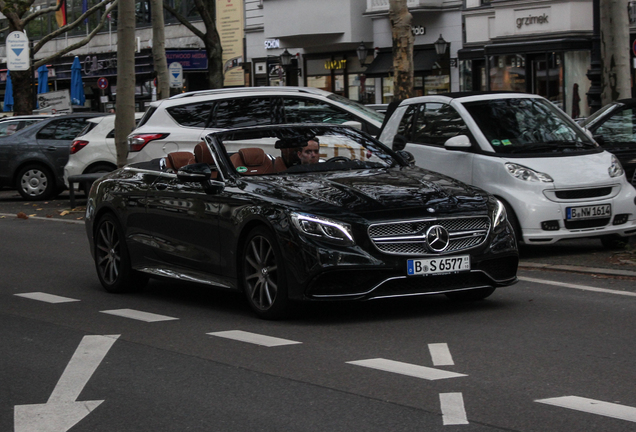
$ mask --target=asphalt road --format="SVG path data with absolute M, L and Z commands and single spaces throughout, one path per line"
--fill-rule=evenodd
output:
M 0 431 L 246 431 L 447 431 L 632 431 L 636 428 L 634 380 L 636 302 L 634 278 L 541 269 L 520 271 L 521 282 L 498 291 L 488 300 L 472 304 L 456 304 L 441 296 L 402 301 L 382 301 L 352 304 L 321 304 L 303 308 L 288 321 L 268 322 L 256 319 L 240 295 L 182 283 L 153 281 L 142 292 L 116 296 L 102 291 L 93 268 L 81 220 L 7 216 L 0 220 L 0 347 Z

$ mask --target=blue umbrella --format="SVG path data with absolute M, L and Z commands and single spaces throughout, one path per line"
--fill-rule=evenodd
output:
M 6 80 L 6 84 L 4 100 L 4 106 L 3 110 L 6 112 L 12 111 L 13 109 L 14 102 L 12 84 L 10 73 L 10 71 L 7 71 Z
M 85 97 L 83 83 L 81 75 L 81 65 L 78 57 L 76 56 L 72 65 L 71 70 L 71 87 L 70 92 L 71 100 L 73 105 L 78 105 L 83 106 L 85 102 Z
M 37 73 L 38 71 L 38 88 L 37 93 L 39 94 L 48 92 L 48 69 L 46 65 L 43 65 L 38 68 Z

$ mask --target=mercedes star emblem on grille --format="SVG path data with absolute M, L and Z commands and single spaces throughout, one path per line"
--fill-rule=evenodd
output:
M 434 252 L 441 252 L 447 248 L 449 244 L 449 234 L 447 230 L 443 226 L 439 225 L 433 225 L 427 230 L 426 235 L 426 240 L 430 249 Z

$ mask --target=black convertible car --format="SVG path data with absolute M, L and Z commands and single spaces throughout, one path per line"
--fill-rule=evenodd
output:
M 107 291 L 120 292 L 143 286 L 150 277 L 165 277 L 202 283 L 244 292 L 252 308 L 261 318 L 281 318 L 295 300 L 362 300 L 441 293 L 458 300 L 479 300 L 491 295 L 495 288 L 515 283 L 518 260 L 516 242 L 502 204 L 486 192 L 453 179 L 409 164 L 406 152 L 397 154 L 370 136 L 346 126 L 288 125 L 237 129 L 210 134 L 190 152 L 174 152 L 161 159 L 133 164 L 108 174 L 93 185 L 87 202 L 86 227 L 99 279 Z M 319 154 L 308 163 L 304 156 L 312 151 Z

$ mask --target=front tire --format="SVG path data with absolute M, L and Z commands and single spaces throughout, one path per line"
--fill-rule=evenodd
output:
M 98 221 L 94 235 L 95 255 L 95 264 L 99 280 L 106 291 L 113 293 L 122 293 L 143 288 L 148 281 L 148 277 L 132 269 L 123 231 L 115 216 L 111 214 L 106 214 Z
M 488 297 L 495 292 L 495 288 L 491 287 L 486 288 L 480 288 L 468 290 L 461 291 L 451 292 L 445 294 L 450 300 L 457 301 L 477 301 L 482 300 Z
M 273 234 L 263 227 L 257 227 L 250 232 L 243 245 L 240 276 L 243 289 L 250 306 L 261 319 L 280 319 L 288 313 L 289 304 L 284 264 L 280 250 Z
M 36 165 L 30 165 L 23 168 L 18 172 L 16 185 L 19 193 L 26 200 L 46 200 L 53 196 L 53 194 L 55 187 L 55 181 L 51 171 L 46 168 Z

